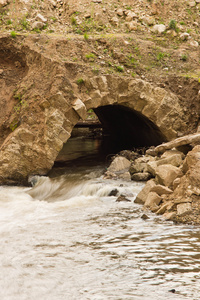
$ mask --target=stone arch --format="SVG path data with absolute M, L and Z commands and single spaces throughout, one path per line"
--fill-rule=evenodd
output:
M 52 78 L 52 86 L 49 90 L 48 95 L 43 94 L 43 98 L 36 110 L 32 110 L 35 120 L 40 119 L 40 122 L 30 123 L 25 119 L 17 129 L 9 135 L 1 147 L 0 152 L 0 181 L 6 183 L 10 180 L 19 181 L 26 181 L 29 175 L 38 174 L 46 174 L 52 167 L 57 156 L 63 145 L 68 139 L 74 126 L 80 119 L 84 120 L 88 109 L 93 108 L 103 107 L 111 105 L 119 105 L 135 112 L 135 114 L 144 120 L 150 120 L 144 124 L 153 124 L 163 139 L 170 140 L 176 137 L 178 133 L 184 132 L 186 127 L 183 109 L 179 104 L 178 98 L 173 94 L 168 92 L 164 89 L 154 86 L 149 83 L 139 79 L 130 79 L 130 77 L 122 77 L 110 75 L 91 77 L 84 78 L 83 88 L 80 90 L 63 75 L 60 67 L 55 66 L 54 72 L 61 72 Z M 50 61 L 46 59 L 44 62 L 44 68 L 46 64 L 50 65 Z

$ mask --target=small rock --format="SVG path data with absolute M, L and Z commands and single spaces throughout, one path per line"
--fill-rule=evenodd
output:
M 196 41 L 191 41 L 190 44 L 192 47 L 198 47 L 199 45 L 200 44 Z
M 164 214 L 163 217 L 166 218 L 164 219 L 168 221 L 169 220 L 175 220 L 176 216 L 176 213 L 174 212 L 168 212 Z
M 138 26 L 137 22 L 133 21 L 128 23 L 127 22 L 127 26 L 130 31 L 136 31 L 137 29 L 137 24 Z
M 137 15 L 133 12 L 130 11 L 127 15 L 126 20 L 128 22 L 132 21 L 134 18 L 137 18 Z
M 8 0 L 0 0 L 0 8 L 5 6 L 9 4 L 10 1 Z
M 37 21 L 33 23 L 32 26 L 33 31 L 35 29 L 40 29 L 38 30 L 44 29 L 42 28 L 46 25 L 42 22 Z
M 118 177 L 124 180 L 129 181 L 131 180 L 131 175 L 128 171 L 126 172 L 125 172 L 121 174 L 118 175 Z
M 131 200 L 127 198 L 123 195 L 121 195 L 117 198 L 116 202 L 131 202 Z
M 174 191 L 179 184 L 180 184 L 181 180 L 180 178 L 176 178 L 173 182 L 173 189 Z
M 156 212 L 157 215 L 160 215 L 165 213 L 168 207 L 168 203 L 166 203 L 162 205 Z
M 131 180 L 136 181 L 147 181 L 151 178 L 151 174 L 147 172 L 140 172 L 132 174 L 131 179 Z
M 86 13 L 84 16 L 85 19 L 87 19 L 91 17 L 91 14 L 90 13 Z
M 123 11 L 120 7 L 117 11 L 117 15 L 119 16 L 123 16 Z
M 180 216 L 184 216 L 188 214 L 192 211 L 192 207 L 191 203 L 185 203 L 181 204 L 178 204 L 177 207 L 177 215 Z
M 157 24 L 153 26 L 152 30 L 153 32 L 161 34 L 162 33 L 166 31 L 166 26 L 163 24 Z
M 108 195 L 109 196 L 116 196 L 117 195 L 119 191 L 117 189 L 113 189 Z
M 194 0 L 190 0 L 188 4 L 189 4 L 190 7 L 195 7 L 196 6 L 196 2 Z
M 42 15 L 38 13 L 35 19 L 44 23 L 48 22 L 47 21 L 47 18 L 46 18 Z
M 117 175 L 115 173 L 109 171 L 105 172 L 105 173 L 103 178 L 106 179 L 110 179 L 117 178 Z
M 3 69 L 0 69 L 0 75 L 3 74 L 4 70 L 3 72 Z
M 189 33 L 185 32 L 181 34 L 180 33 L 180 38 L 183 42 L 184 41 L 188 40 L 190 36 Z
M 171 289 L 170 291 L 169 289 L 169 292 L 174 293 L 177 291 L 175 289 Z
M 144 213 L 141 217 L 141 219 L 142 219 L 146 220 L 150 218 L 145 214 Z
M 117 17 L 113 17 L 110 21 L 111 24 L 115 26 L 118 26 L 119 21 Z

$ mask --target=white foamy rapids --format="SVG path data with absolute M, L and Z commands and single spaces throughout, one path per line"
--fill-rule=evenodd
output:
M 83 197 L 85 200 L 87 197 L 92 198 L 99 199 L 103 197 L 108 197 L 110 193 L 113 189 L 118 189 L 118 195 L 122 194 L 128 196 L 132 199 L 134 199 L 143 186 L 143 184 L 139 183 L 109 180 L 107 181 L 100 179 L 84 181 L 85 182 L 78 180 L 74 181 L 68 180 L 67 182 L 66 178 L 61 176 L 59 179 L 51 179 L 47 177 L 39 177 L 37 182 L 35 186 L 27 192 L 32 198 L 40 200 L 45 200 L 51 202 L 58 201 L 62 201 Z
M 62 176 L 56 179 L 51 179 L 47 177 L 38 177 L 36 185 L 32 188 L 16 187 L 0 187 L 0 216 L 1 230 L 10 230 L 17 225 L 34 222 L 50 217 L 52 217 L 56 214 L 70 208 L 92 205 L 99 202 L 115 202 L 117 197 L 112 197 L 108 196 L 113 189 L 117 189 L 120 192 L 117 194 L 123 194 L 129 196 L 129 199 L 133 200 L 142 187 L 142 184 L 118 182 L 110 180 L 108 181 L 103 181 L 102 179 L 90 180 L 84 182 L 82 181 L 67 181 L 66 178 Z

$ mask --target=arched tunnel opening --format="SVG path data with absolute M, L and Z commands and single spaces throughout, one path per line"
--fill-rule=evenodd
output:
M 157 126 L 145 116 L 134 110 L 121 105 L 108 105 L 88 110 L 88 116 L 86 120 L 80 121 L 75 125 L 70 138 L 64 146 L 57 158 L 54 166 L 65 165 L 70 161 L 76 161 L 77 164 L 82 164 L 84 160 L 90 161 L 94 159 L 94 162 L 102 161 L 111 156 L 123 150 L 135 150 L 136 148 L 147 147 L 154 145 L 155 146 L 167 140 L 166 139 Z
M 146 117 L 139 112 L 124 106 L 120 105 L 106 105 L 94 109 L 94 111 L 102 125 L 104 132 L 108 134 L 113 145 L 120 150 L 136 148 L 141 147 L 145 147 L 156 146 L 167 140 L 156 125 Z

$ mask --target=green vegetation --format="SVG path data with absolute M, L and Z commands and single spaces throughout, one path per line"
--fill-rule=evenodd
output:
M 78 78 L 80 79 L 77 79 L 76 83 L 79 85 L 83 84 L 84 82 L 83 78 Z
M 177 24 L 176 20 L 172 19 L 169 24 L 169 28 L 177 32 L 178 32 Z
M 11 36 L 12 38 L 16 38 L 16 34 L 17 35 L 15 31 L 11 31 Z
M 26 17 L 25 17 L 20 21 L 22 22 L 20 22 L 23 28 L 24 29 L 28 29 L 28 24 L 29 26 L 27 19 L 26 21 Z
M 124 72 L 124 67 L 123 66 L 119 66 L 115 65 L 116 70 L 119 72 Z
M 77 25 L 77 21 L 75 17 L 73 15 L 71 18 L 71 24 L 73 25 Z
M 84 38 L 86 41 L 90 38 L 89 37 L 87 33 L 84 33 Z
M 188 60 L 188 56 L 185 54 L 184 54 L 181 56 L 181 60 L 186 61 Z
M 11 122 L 9 128 L 10 126 L 10 128 L 13 132 L 18 126 L 18 122 L 19 121 L 15 120 Z
M 94 61 L 95 57 L 95 54 L 91 53 L 87 54 L 84 56 L 89 60 Z

